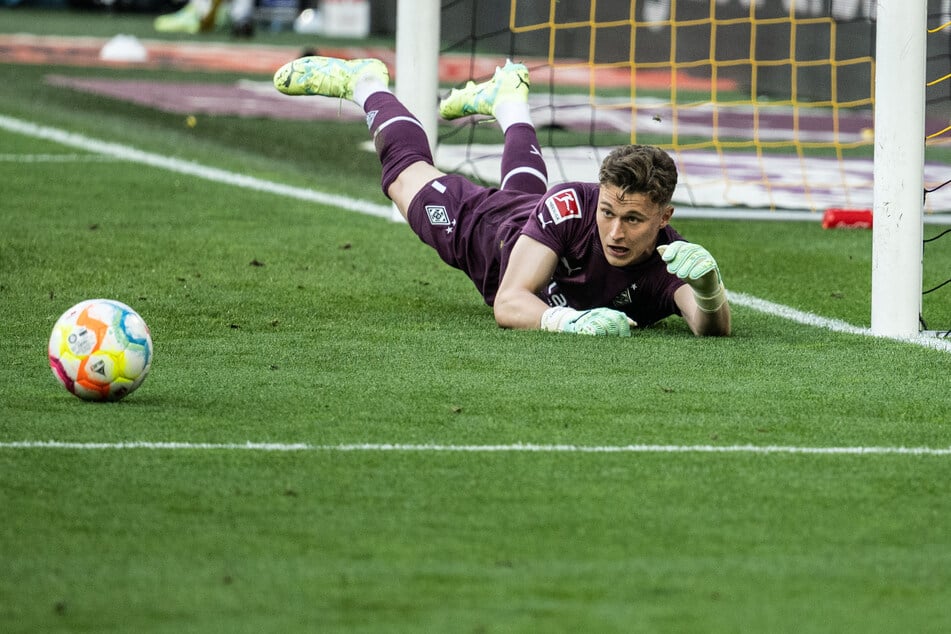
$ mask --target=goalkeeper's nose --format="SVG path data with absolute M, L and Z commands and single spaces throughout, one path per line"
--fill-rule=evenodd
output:
M 613 218 L 608 225 L 608 232 L 607 237 L 612 240 L 617 242 L 622 241 L 625 237 L 624 229 L 621 218 Z

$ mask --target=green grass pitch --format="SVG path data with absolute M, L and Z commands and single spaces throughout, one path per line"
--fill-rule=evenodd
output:
M 675 319 L 625 341 L 499 330 L 469 281 L 444 265 L 401 224 L 127 162 L 0 130 L 0 630 L 6 632 L 333 632 L 942 632 L 951 627 L 951 456 L 940 453 L 779 453 L 676 451 L 688 447 L 947 448 L 951 445 L 950 355 L 947 351 L 833 332 L 736 306 L 733 338 L 697 340 Z M 0 114 L 282 183 L 382 202 L 375 156 L 356 147 L 367 135 L 362 126 L 203 117 L 190 129 L 181 117 L 48 87 L 45 73 L 232 81 L 235 77 L 0 65 Z M 718 256 L 729 289 L 860 326 L 868 326 L 871 233 L 822 230 L 818 223 L 676 221 L 677 229 Z M 68 306 L 90 297 L 112 297 L 136 307 L 152 328 L 156 361 L 140 390 L 118 404 L 85 404 L 62 390 L 47 367 L 45 347 L 53 322 Z M 951 250 L 937 242 L 926 252 L 926 285 L 941 282 L 951 268 Z M 516 445 L 672 448 L 642 452 L 512 451 Z M 951 291 L 924 299 L 935 327 L 951 327 Z M 305 446 L 288 452 L 234 447 L 249 442 Z M 406 450 L 341 450 L 361 444 L 415 446 Z M 44 443 L 103 443 L 113 448 L 51 448 Z M 428 446 L 483 447 L 483 451 L 426 451 Z M 153 447 L 114 448 L 138 441 Z

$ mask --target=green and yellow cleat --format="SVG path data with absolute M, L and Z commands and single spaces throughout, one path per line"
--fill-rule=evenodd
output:
M 219 10 L 223 0 L 212 0 L 212 2 L 199 6 L 202 3 L 190 1 L 180 9 L 172 13 L 156 17 L 153 24 L 156 31 L 166 33 L 179 33 L 196 34 L 200 32 L 210 32 L 227 21 L 226 12 Z
M 507 60 L 504 66 L 496 69 L 492 79 L 479 83 L 469 82 L 462 89 L 453 89 L 449 95 L 440 102 L 439 110 L 442 117 L 448 120 L 478 114 L 494 117 L 494 107 L 500 103 L 511 102 L 527 103 L 530 85 L 529 72 L 524 65 Z
M 360 80 L 368 76 L 374 76 L 388 86 L 389 76 L 385 63 L 377 59 L 361 59 L 347 60 L 336 58 L 316 56 L 310 56 L 297 59 L 282 66 L 274 75 L 274 84 L 278 91 L 288 95 L 317 95 L 353 99 L 354 86 Z

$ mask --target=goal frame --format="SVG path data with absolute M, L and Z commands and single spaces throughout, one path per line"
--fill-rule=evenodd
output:
M 876 54 L 874 124 L 874 190 L 871 292 L 871 329 L 873 334 L 890 337 L 906 337 L 919 335 L 922 302 L 924 187 L 923 179 L 925 136 L 927 3 L 898 0 L 879 0 L 877 23 L 888 27 L 876 29 Z

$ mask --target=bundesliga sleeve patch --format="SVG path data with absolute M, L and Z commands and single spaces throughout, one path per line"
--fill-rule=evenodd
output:
M 580 218 L 582 215 L 579 197 L 574 189 L 564 189 L 553 194 L 545 202 L 549 216 L 555 224 L 559 224 L 564 221 L 574 218 Z M 543 227 L 548 222 L 542 220 Z

